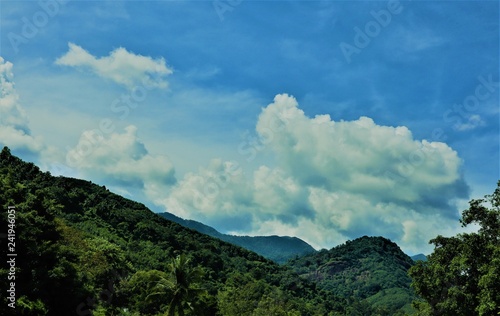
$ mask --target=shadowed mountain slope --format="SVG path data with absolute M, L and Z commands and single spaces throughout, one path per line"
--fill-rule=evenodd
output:
M 297 237 L 279 236 L 238 236 L 223 234 L 211 227 L 202 223 L 196 221 L 183 219 L 173 214 L 166 212 L 158 214 L 161 216 L 183 226 L 211 236 L 239 246 L 255 252 L 265 257 L 278 263 L 283 263 L 292 258 L 316 252 L 314 248 L 304 241 Z

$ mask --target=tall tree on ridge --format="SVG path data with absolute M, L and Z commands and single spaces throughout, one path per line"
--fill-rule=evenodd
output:
M 424 301 L 418 301 L 414 303 L 419 315 L 446 315 L 467 316 L 472 315 L 487 316 L 500 315 L 500 180 L 493 194 L 486 195 L 484 199 L 471 200 L 468 210 L 463 211 L 460 221 L 463 227 L 472 224 L 478 225 L 479 229 L 474 233 L 465 233 L 452 237 L 438 236 L 430 241 L 435 247 L 434 251 L 428 258 L 428 262 L 420 261 L 408 271 L 413 279 L 412 285 L 417 293 Z

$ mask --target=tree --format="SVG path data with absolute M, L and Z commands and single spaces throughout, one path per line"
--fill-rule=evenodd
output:
M 487 195 L 483 199 L 471 200 L 469 204 L 469 209 L 463 211 L 460 221 L 463 227 L 473 224 L 479 225 L 478 231 L 473 233 L 465 233 L 452 237 L 438 236 L 430 241 L 435 247 L 434 251 L 428 258 L 428 262 L 420 261 L 408 271 L 413 280 L 412 285 L 416 292 L 423 300 L 413 303 L 419 315 L 474 315 L 487 316 L 500 314 L 500 180 L 493 194 Z
M 154 292 L 150 295 L 164 295 L 170 297 L 170 302 L 168 308 L 167 315 L 170 316 L 178 315 L 183 316 L 185 315 L 185 309 L 195 312 L 196 304 L 206 292 L 200 285 L 203 279 L 204 273 L 203 269 L 200 267 L 189 267 L 190 260 L 186 256 L 182 254 L 173 259 L 169 266 L 169 278 L 160 278 L 160 279 L 154 288 Z
M 271 286 L 262 280 L 257 280 L 252 277 L 250 273 L 243 274 L 235 273 L 230 275 L 227 281 L 224 290 L 219 291 L 217 296 L 219 312 L 224 316 L 252 316 L 260 301 L 264 295 L 270 293 L 272 289 Z
M 156 293 L 159 289 L 156 287 L 160 280 L 169 278 L 168 274 L 162 271 L 154 270 L 147 270 L 149 271 L 140 270 L 135 273 L 129 278 L 124 279 L 118 284 L 116 295 L 116 302 L 118 307 L 122 309 L 126 308 L 141 315 L 158 315 L 164 306 L 165 304 L 165 295 L 152 295 L 149 293 Z

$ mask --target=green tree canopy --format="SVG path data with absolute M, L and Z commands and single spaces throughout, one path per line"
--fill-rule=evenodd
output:
M 168 278 L 161 277 L 157 283 L 153 290 L 152 296 L 161 295 L 169 296 L 168 315 L 171 316 L 177 315 L 184 316 L 185 314 L 185 309 L 196 314 L 196 304 L 206 292 L 200 285 L 203 281 L 204 272 L 201 267 L 190 267 L 190 261 L 186 256 L 182 254 L 173 259 L 169 266 L 169 272 L 170 274 Z
M 435 247 L 434 251 L 428 258 L 428 262 L 420 261 L 408 271 L 413 279 L 412 285 L 416 292 L 423 300 L 414 303 L 420 315 L 462 315 L 466 316 L 475 315 L 485 316 L 494 315 L 500 315 L 500 180 L 493 194 L 487 195 L 482 199 L 476 199 L 469 202 L 469 209 L 463 211 L 460 222 L 464 227 L 472 224 L 479 225 L 477 232 L 459 234 L 453 237 L 438 236 L 430 241 Z

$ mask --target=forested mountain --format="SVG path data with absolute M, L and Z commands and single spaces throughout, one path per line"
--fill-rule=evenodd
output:
M 278 263 L 283 263 L 292 258 L 316 252 L 314 248 L 304 241 L 296 237 L 280 236 L 238 236 L 223 234 L 211 227 L 202 223 L 196 221 L 183 219 L 167 212 L 158 214 L 167 219 L 173 221 L 183 226 L 239 246 L 257 253 L 265 257 Z
M 0 204 L 3 211 L 0 220 L 1 234 L 8 229 L 8 234 L 0 235 L 0 256 L 5 259 L 15 252 L 15 264 L 10 266 L 4 263 L 0 268 L 0 289 L 14 289 L 0 298 L 0 315 L 197 315 L 265 316 L 272 315 L 393 315 L 394 302 L 406 302 L 410 294 L 405 270 L 413 262 L 388 240 L 364 238 L 330 250 L 296 259 L 288 265 L 281 266 L 253 252 L 187 228 L 161 217 L 147 209 L 144 205 L 121 197 L 100 186 L 87 181 L 63 177 L 55 177 L 41 171 L 34 164 L 24 162 L 11 154 L 7 147 L 0 154 Z M 15 312 L 8 304 L 16 305 Z
M 179 314 L 179 307 L 188 315 L 343 315 L 348 307 L 331 293 L 317 289 L 313 283 L 301 278 L 289 268 L 281 266 L 255 253 L 183 227 L 154 214 L 143 205 L 109 192 L 106 188 L 87 181 L 63 177 L 55 177 L 41 171 L 34 164 L 21 161 L 5 147 L 0 154 L 0 204 L 3 210 L 0 221 L 2 232 L 7 228 L 8 206 L 15 206 L 15 222 L 11 225 L 15 243 L 15 266 L 12 270 L 4 263 L 0 270 L 0 288 L 4 291 L 14 282 L 16 314 L 8 305 L 10 299 L 3 294 L 0 300 L 0 315 L 161 315 L 174 310 Z M 0 253 L 3 261 L 7 256 L 6 235 L 2 235 Z M 15 280 L 7 280 L 10 271 L 14 271 Z
M 316 283 L 320 288 L 343 298 L 360 300 L 357 304 L 359 310 L 374 308 L 384 315 L 402 315 L 406 312 L 411 312 L 411 303 L 415 297 L 410 287 L 411 280 L 407 273 L 409 268 L 414 264 L 413 260 L 409 257 L 394 243 L 382 237 L 369 237 L 365 236 L 327 250 L 322 250 L 317 253 L 291 260 L 287 265 L 303 277 Z

